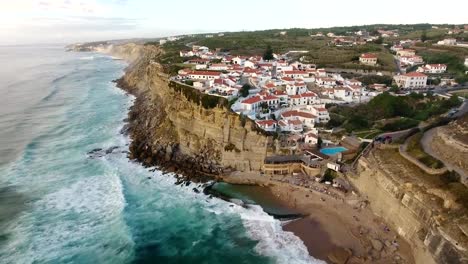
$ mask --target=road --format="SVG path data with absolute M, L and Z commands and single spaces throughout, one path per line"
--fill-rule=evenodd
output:
M 431 143 L 433 141 L 434 135 L 436 131 L 439 127 L 435 127 L 437 128 L 430 129 L 429 131 L 425 132 L 420 142 L 425 152 L 431 156 L 434 157 L 442 162 L 448 170 L 453 170 L 457 172 L 461 177 L 463 179 L 467 179 L 467 175 L 468 176 L 464 170 L 451 162 L 450 160 L 447 160 L 443 157 L 437 154 L 433 149 Z

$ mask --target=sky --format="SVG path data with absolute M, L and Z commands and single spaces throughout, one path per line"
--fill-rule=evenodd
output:
M 148 38 L 191 33 L 197 33 L 290 28 L 294 27 L 309 28 L 340 26 L 348 26 L 380 23 L 385 24 L 440 23 L 459 24 L 468 23 L 468 1 L 458 0 L 446 0 L 439 2 L 429 0 L 325 0 L 198 0 L 0 0 L 0 45 L 48 43 L 64 43 L 127 38 Z

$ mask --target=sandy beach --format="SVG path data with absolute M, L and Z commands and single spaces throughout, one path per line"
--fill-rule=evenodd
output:
M 332 263 L 414 263 L 410 247 L 405 241 L 398 236 L 396 232 L 369 209 L 363 199 L 351 193 L 341 195 L 335 190 L 331 190 L 329 186 L 323 186 L 330 191 L 316 190 L 273 180 L 263 175 L 244 175 L 238 178 L 239 174 L 223 177 L 223 181 L 238 184 L 256 184 L 269 187 L 272 193 L 283 203 L 306 216 L 301 219 L 289 222 L 283 228 L 287 231 L 291 231 L 301 239 L 309 250 L 309 254 L 314 257 Z

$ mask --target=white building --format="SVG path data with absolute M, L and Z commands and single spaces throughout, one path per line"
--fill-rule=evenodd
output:
M 304 134 L 304 142 L 307 144 L 312 145 L 316 145 L 318 142 L 318 135 L 313 132 L 306 132 L 308 133 Z
M 296 95 L 300 94 L 305 93 L 308 91 L 305 83 L 301 82 L 296 82 L 292 85 L 288 84 L 287 86 L 286 84 L 286 91 L 288 95 Z
M 302 132 L 303 130 L 302 122 L 299 120 L 280 120 L 278 123 L 278 125 L 282 132 Z
M 327 123 L 330 119 L 329 113 L 327 109 L 323 107 L 312 107 L 311 109 L 313 116 L 314 114 L 317 118 L 316 117 L 316 122 L 321 123 Z
M 315 83 L 320 87 L 329 88 L 336 86 L 336 81 L 334 79 L 326 77 L 319 77 L 315 79 Z
M 372 66 L 377 64 L 377 59 L 378 61 L 377 55 L 369 53 L 365 53 L 361 55 L 359 59 L 360 63 L 367 65 L 371 65 Z
M 259 96 L 255 96 L 244 100 L 241 102 L 241 106 L 242 110 L 252 112 L 252 111 L 256 111 L 259 108 L 262 101 L 262 98 Z
M 441 41 L 438 41 L 437 44 L 439 45 L 447 45 L 451 46 L 456 45 L 457 42 L 456 39 L 452 38 L 447 38 L 449 39 L 445 39 Z
M 190 79 L 201 80 L 207 80 L 218 79 L 221 77 L 221 73 L 220 72 L 208 71 L 193 71 L 189 73 L 188 76 Z
M 394 79 L 398 87 L 403 88 L 421 88 L 426 86 L 427 84 L 427 77 L 425 74 L 417 72 L 412 72 L 402 75 L 398 75 L 394 76 Z
M 403 50 L 398 50 L 397 52 L 397 56 L 413 56 L 415 55 L 415 51 L 411 49 L 401 49 Z
M 314 128 L 315 122 L 317 116 L 316 116 L 309 112 L 294 110 L 290 110 L 292 111 L 286 111 L 281 114 L 281 118 L 284 120 L 299 120 L 304 127 L 313 128 Z
M 423 58 L 421 56 L 413 55 L 411 56 L 400 56 L 399 59 L 402 64 L 411 65 L 416 65 L 424 63 Z
M 427 64 L 423 67 L 419 67 L 417 71 L 419 72 L 426 73 L 434 74 L 438 74 L 446 72 L 447 68 L 447 65 L 443 64 Z
M 277 128 L 277 121 L 273 120 L 257 120 L 256 123 L 259 127 L 266 131 L 271 132 L 275 132 Z

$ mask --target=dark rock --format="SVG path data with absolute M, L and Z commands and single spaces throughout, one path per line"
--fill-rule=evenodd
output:
M 200 193 L 200 191 L 196 188 L 191 189 L 196 193 Z

